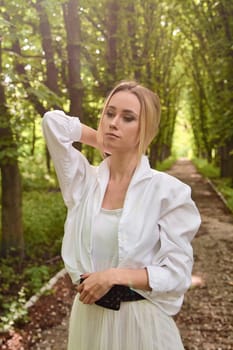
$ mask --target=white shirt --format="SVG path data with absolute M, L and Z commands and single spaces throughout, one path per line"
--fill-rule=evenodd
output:
M 151 169 L 147 157 L 143 155 L 141 161 L 134 173 L 127 192 L 118 228 L 118 248 L 119 268 L 128 268 L 137 269 L 146 267 L 148 272 L 149 284 L 152 290 L 148 291 L 136 290 L 146 298 L 157 305 L 169 315 L 174 315 L 179 311 L 183 301 L 184 294 L 191 284 L 191 274 L 193 262 L 193 252 L 191 242 L 200 225 L 200 215 L 191 197 L 190 187 L 168 174 Z M 74 283 L 78 282 L 82 273 L 95 271 L 92 256 L 92 245 L 93 223 L 100 210 L 109 178 L 108 161 L 104 160 L 99 166 L 92 166 L 83 155 L 72 146 L 73 141 L 80 140 L 82 130 L 79 119 L 75 117 L 70 117 L 60 110 L 45 113 L 43 120 L 43 130 L 50 153 L 53 160 L 64 200 L 68 209 L 62 248 L 62 255 L 65 266 Z

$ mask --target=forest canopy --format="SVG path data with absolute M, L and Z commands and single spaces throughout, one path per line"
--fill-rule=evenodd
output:
M 41 117 L 48 109 L 61 109 L 71 115 L 80 117 L 81 121 L 96 128 L 103 99 L 116 82 L 126 79 L 134 79 L 145 85 L 159 94 L 162 106 L 162 119 L 159 133 L 148 150 L 148 155 L 152 166 L 156 167 L 156 163 L 169 157 L 176 150 L 173 146 L 176 121 L 182 120 L 184 133 L 191 133 L 193 154 L 216 164 L 220 168 L 221 176 L 233 178 L 233 113 L 232 88 L 233 82 L 232 65 L 233 2 L 208 0 L 161 0 L 127 0 L 88 0 L 0 0 L 0 73 L 1 77 L 0 92 L 0 153 L 2 212 L 2 236 L 1 249 L 3 255 L 12 246 L 16 247 L 20 254 L 24 255 L 24 243 L 22 221 L 22 186 L 21 179 L 27 170 L 33 179 L 33 165 L 47 165 L 46 178 L 52 178 L 49 156 L 45 149 L 40 128 Z M 83 150 L 91 162 L 95 162 L 97 155 L 92 149 L 87 148 Z

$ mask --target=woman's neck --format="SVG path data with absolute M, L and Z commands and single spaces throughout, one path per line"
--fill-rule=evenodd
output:
M 134 155 L 135 156 L 131 155 L 130 156 L 124 155 L 123 157 L 122 153 L 120 156 L 116 155 L 113 155 L 109 157 L 108 162 L 109 160 L 110 175 L 110 179 L 116 182 L 120 182 L 125 180 L 127 179 L 131 179 L 137 166 L 138 162 L 138 157 Z

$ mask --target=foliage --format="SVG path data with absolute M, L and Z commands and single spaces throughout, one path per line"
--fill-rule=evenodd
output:
M 206 157 L 210 162 L 214 153 L 220 155 L 221 174 L 233 177 L 232 171 L 233 167 L 233 160 L 230 155 L 233 145 L 233 115 L 232 93 L 233 81 L 231 72 L 232 66 L 233 8 L 233 4 L 226 1 L 202 1 L 188 0 L 183 4 L 176 0 L 176 7 L 169 14 L 172 19 L 180 29 L 181 34 L 184 38 L 181 53 L 188 77 L 185 82 L 189 104 L 189 113 L 194 135 L 195 147 L 194 151 L 197 157 Z M 227 162 L 231 164 L 229 167 L 224 166 Z
M 0 310 L 4 317 L 4 324 L 12 323 L 15 316 L 21 312 L 21 303 L 16 296 L 19 290 L 23 288 L 25 298 L 29 298 L 33 294 L 37 292 L 63 265 L 60 258 L 60 253 L 64 222 L 66 211 L 61 196 L 60 192 L 51 192 L 45 189 L 38 191 L 33 190 L 29 191 L 25 191 L 23 200 L 24 214 L 23 218 L 25 238 L 25 259 L 23 264 L 18 257 L 10 257 L 0 260 L 1 267 L 0 274 Z
M 1 259 L 1 264 L 0 277 L 1 285 L 0 304 L 4 303 L 4 299 L 3 294 L 8 291 L 12 289 L 11 288 L 13 284 L 17 285 L 18 284 L 20 280 L 20 276 L 18 275 L 17 271 L 14 270 L 14 266 L 17 266 L 18 262 L 18 259 L 12 259 L 14 258 L 10 259 Z
M 192 160 L 195 165 L 200 173 L 211 180 L 217 189 L 222 195 L 225 200 L 227 205 L 229 209 L 233 212 L 233 187 L 232 180 L 229 178 L 220 178 L 220 170 L 218 167 L 211 163 L 211 164 L 207 162 L 208 161 L 201 159 L 195 158 Z
M 24 280 L 27 281 L 31 281 L 28 283 L 26 283 L 26 287 L 28 284 L 30 287 L 30 289 L 33 294 L 38 292 L 38 291 L 45 282 L 49 280 L 50 274 L 49 267 L 44 265 L 40 265 L 42 266 L 31 266 L 27 267 L 24 271 Z
M 35 124 L 45 109 L 57 107 L 68 111 L 73 100 L 70 52 L 74 47 L 70 47 L 70 35 L 74 35 L 81 52 L 76 59 L 81 68 L 80 72 L 74 71 L 73 79 L 78 81 L 77 96 L 82 99 L 82 120 L 90 125 L 96 127 L 103 98 L 115 82 L 127 78 L 138 80 L 159 93 L 162 104 L 162 116 L 160 132 L 152 147 L 151 158 L 155 157 L 160 161 L 170 156 L 176 120 L 181 101 L 186 100 L 186 117 L 191 124 L 195 143 L 195 154 L 211 158 L 212 151 L 231 138 L 233 132 L 232 117 L 231 89 L 232 83 L 231 72 L 232 5 L 225 2 L 188 0 L 185 4 L 175 0 L 169 1 L 146 0 L 143 3 L 139 0 L 134 1 L 92 0 L 88 2 L 80 0 L 79 10 L 76 15 L 77 27 L 80 22 L 79 34 L 75 26 L 72 33 L 65 22 L 61 20 L 63 14 L 67 17 L 69 6 L 75 6 L 76 1 L 66 0 L 45 2 L 24 0 L 17 0 L 10 4 L 3 0 L 0 24 L 5 34 L 2 41 L 3 51 L 3 75 L 8 105 L 12 116 L 11 123 L 20 149 L 25 159 L 25 148 L 31 148 L 32 152 L 36 149 Z M 79 73 L 82 80 L 76 80 Z
M 165 171 L 170 169 L 177 159 L 175 158 L 177 157 L 170 157 L 168 158 L 162 162 L 158 162 L 156 165 L 156 170 L 161 171 Z
M 183 92 L 182 97 L 179 106 L 176 121 L 173 140 L 172 149 L 172 154 L 176 156 L 176 158 L 184 157 L 190 159 L 193 155 L 193 147 L 194 141 L 193 143 L 194 135 L 192 129 L 191 123 L 189 117 L 188 119 L 189 114 L 188 109 L 189 111 L 189 107 L 187 99 L 184 92 Z
M 98 114 L 103 98 L 115 82 L 127 78 L 134 78 L 145 84 L 159 93 L 163 107 L 160 133 L 152 147 L 156 147 L 157 158 L 161 160 L 170 155 L 175 123 L 181 99 L 186 99 L 194 135 L 195 153 L 210 156 L 212 149 L 218 147 L 233 135 L 231 94 L 232 86 L 231 71 L 232 5 L 225 2 L 188 0 L 184 5 L 179 1 L 156 0 L 117 2 L 110 0 L 92 0 L 88 2 L 80 0 L 79 10 L 76 17 L 80 25 L 80 40 L 76 43 L 80 45 L 81 55 L 75 65 L 81 64 L 81 80 L 79 89 L 82 89 L 82 118 L 90 125 L 96 126 Z M 56 106 L 68 111 L 70 106 L 68 93 L 72 79 L 69 75 L 69 50 L 67 49 L 68 29 L 61 19 L 65 10 L 75 2 L 71 0 L 46 2 L 23 0 L 17 0 L 10 4 L 3 0 L 0 22 L 4 35 L 2 40 L 3 52 L 3 75 L 7 100 L 11 115 L 11 122 L 18 144 L 29 145 L 34 149 L 36 137 L 33 130 L 40 110 Z M 52 68 L 57 73 L 52 81 L 56 81 L 56 90 L 50 80 Z M 46 34 L 42 29 L 45 20 L 47 28 Z M 164 153 L 164 146 L 170 151 Z M 24 153 L 24 146 L 19 149 Z
M 28 318 L 27 317 L 27 310 L 25 307 L 26 300 L 24 287 L 22 287 L 19 291 L 16 299 L 12 301 L 11 301 L 8 307 L 8 310 L 5 315 L 0 317 L 0 331 L 2 332 L 6 332 L 12 329 L 16 322 L 19 323 L 26 322 Z
M 66 211 L 61 196 L 60 192 L 51 192 L 41 193 L 36 191 L 24 192 L 24 202 L 23 206 L 24 210 L 24 228 L 26 252 L 26 256 L 35 257 L 40 260 L 47 259 L 49 256 L 58 254 L 61 244 L 63 233 L 63 227 Z
M 208 163 L 206 159 L 202 159 L 194 158 L 192 160 L 195 165 L 200 173 L 206 177 L 211 178 L 219 178 L 220 174 L 220 171 L 218 167 L 212 163 Z
M 222 178 L 220 179 L 215 179 L 214 182 L 215 185 L 226 200 L 228 208 L 233 212 L 233 186 L 230 178 L 226 178 L 222 179 Z

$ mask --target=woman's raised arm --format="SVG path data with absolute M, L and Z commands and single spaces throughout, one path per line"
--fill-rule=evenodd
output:
M 80 142 L 93 147 L 95 148 L 99 148 L 97 141 L 97 134 L 96 130 L 82 123 L 81 122 L 81 127 L 82 131 L 80 140 L 78 141 Z

